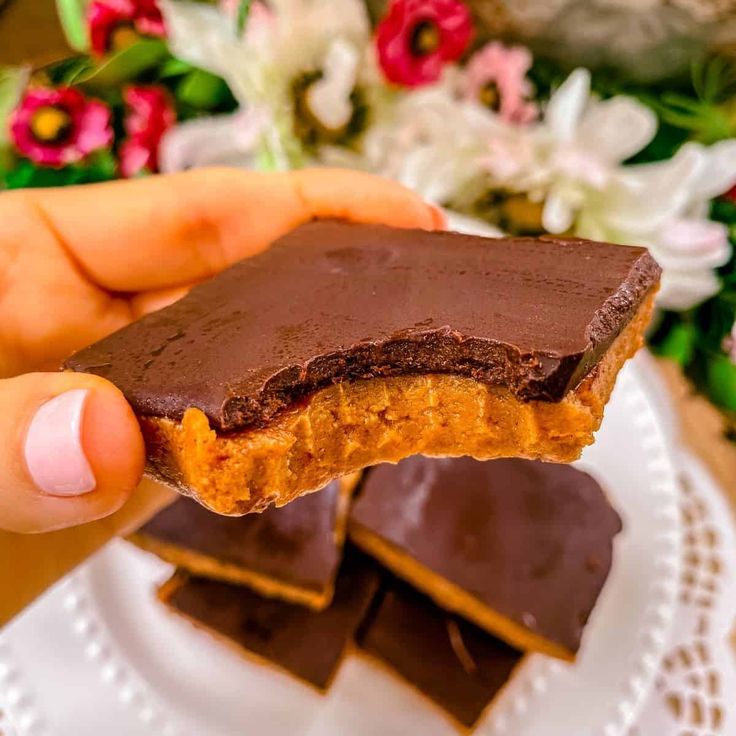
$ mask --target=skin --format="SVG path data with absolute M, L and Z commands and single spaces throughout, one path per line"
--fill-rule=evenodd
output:
M 0 437 L 0 528 L 25 532 L 47 531 L 84 523 L 113 513 L 123 504 L 141 480 L 145 458 L 144 445 L 135 416 L 120 392 L 110 383 L 96 376 L 55 372 L 64 357 L 180 297 L 192 284 L 212 276 L 235 261 L 254 255 L 294 227 L 315 218 L 334 218 L 436 230 L 444 225 L 441 213 L 398 184 L 362 173 L 326 169 L 267 174 L 230 169 L 203 169 L 175 175 L 60 189 L 22 190 L 0 193 Z M 90 388 L 83 419 L 82 444 L 97 481 L 95 490 L 83 496 L 59 498 L 45 494 L 34 486 L 24 462 L 23 448 L 27 429 L 37 409 L 55 395 L 74 388 Z

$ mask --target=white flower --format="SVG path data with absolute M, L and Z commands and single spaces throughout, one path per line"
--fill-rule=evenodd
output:
M 469 180 L 483 172 L 481 158 L 487 141 L 496 126 L 495 117 L 479 105 L 457 99 L 452 79 L 447 77 L 444 81 L 402 96 L 394 103 L 382 105 L 379 118 L 363 136 L 359 153 L 355 154 L 332 148 L 325 148 L 321 153 L 321 162 L 331 165 L 345 165 L 368 170 L 396 180 L 413 189 L 429 201 L 440 204 L 452 198 Z
M 324 76 L 308 90 L 309 111 L 327 128 L 344 125 L 352 115 L 350 98 L 360 74 L 371 74 L 371 64 L 362 63 L 370 36 L 370 27 L 365 9 L 360 0 L 342 0 L 339 4 L 328 0 L 272 0 L 268 9 L 259 2 L 253 3 L 244 35 L 239 38 L 232 16 L 218 7 L 191 2 L 163 0 L 162 7 L 167 24 L 169 45 L 174 55 L 225 79 L 243 109 L 258 108 L 259 119 L 268 118 L 255 145 L 265 144 L 275 167 L 286 168 L 301 160 L 292 125 L 292 84 L 303 72 L 320 71 Z M 223 121 L 211 120 L 213 145 L 211 150 L 205 133 L 208 123 L 201 119 L 197 129 L 202 148 L 196 157 L 199 162 L 228 160 L 222 133 Z M 247 151 L 242 150 L 243 136 L 233 138 L 232 160 L 242 160 Z
M 656 118 L 653 112 L 633 99 L 621 96 L 601 101 L 592 96 L 590 90 L 590 73 L 582 68 L 574 71 L 550 98 L 541 123 L 523 128 L 507 128 L 495 139 L 491 141 L 485 163 L 492 178 L 501 186 L 528 193 L 531 199 L 544 202 L 543 225 L 551 233 L 564 233 L 572 227 L 577 213 L 591 194 L 605 189 L 622 162 L 643 148 L 656 133 Z
M 671 309 L 687 309 L 718 292 L 720 284 L 714 270 L 728 261 L 731 251 L 725 226 L 708 220 L 709 201 L 736 183 L 736 141 L 724 141 L 708 148 L 688 143 L 669 161 L 627 167 L 622 163 L 647 145 L 655 134 L 657 122 L 652 111 L 632 99 L 621 96 L 602 101 L 590 95 L 590 72 L 576 69 L 550 99 L 543 118 L 536 126 L 498 128 L 483 160 L 493 186 L 526 193 L 533 201 L 544 202 L 542 224 L 549 233 L 573 232 L 584 237 L 626 244 L 647 246 L 663 268 L 662 286 L 657 303 Z
M 662 284 L 657 303 L 666 308 L 681 310 L 691 308 L 718 292 L 720 285 L 714 269 L 728 262 L 731 252 L 726 226 L 708 219 L 709 201 L 730 188 L 736 181 L 736 140 L 727 140 L 707 148 L 693 143 L 685 144 L 671 160 L 622 168 L 604 191 L 587 201 L 578 218 L 576 232 L 582 236 L 626 244 L 647 246 L 663 269 Z

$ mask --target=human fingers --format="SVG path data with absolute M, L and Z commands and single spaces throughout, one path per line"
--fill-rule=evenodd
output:
M 394 226 L 436 229 L 444 222 L 436 209 L 397 183 L 370 174 L 345 170 L 314 169 L 282 173 L 260 173 L 236 169 L 214 168 L 130 181 L 120 181 L 77 187 L 12 191 L 0 195 L 0 219 L 13 218 L 16 232 L 22 231 L 23 218 L 28 219 L 28 232 L 36 232 L 40 223 L 56 240 L 60 249 L 71 257 L 81 272 L 94 284 L 110 292 L 134 292 L 158 290 L 207 278 L 235 261 L 263 250 L 274 240 L 300 224 L 318 218 L 339 218 L 362 222 L 379 222 Z

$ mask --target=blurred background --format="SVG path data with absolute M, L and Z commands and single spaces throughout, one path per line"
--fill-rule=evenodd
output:
M 577 670 L 538 658 L 513 682 L 511 700 L 519 734 L 576 733 L 564 715 L 540 728 L 528 704 L 551 682 L 567 693 L 588 683 L 591 704 L 608 686 L 595 675 L 616 669 L 615 651 L 626 651 L 626 692 L 599 706 L 605 734 L 707 736 L 736 733 L 733 617 L 736 610 L 736 544 L 732 519 L 736 497 L 736 0 L 218 0 L 0 0 L 0 189 L 79 185 L 221 164 L 269 171 L 308 166 L 341 166 L 366 170 L 396 179 L 447 211 L 451 228 L 481 234 L 577 236 L 649 248 L 665 271 L 646 353 L 636 359 L 597 443 L 580 467 L 593 471 L 625 522 L 620 551 L 591 642 Z M 63 733 L 34 715 L 34 698 L 63 721 L 69 708 L 50 687 L 22 687 L 20 673 L 52 683 L 64 667 L 34 643 L 48 630 L 72 662 L 69 669 L 95 692 L 102 680 L 113 686 L 121 712 L 137 711 L 131 727 L 121 714 L 120 734 L 161 733 L 180 716 L 191 725 L 208 712 L 214 733 L 229 734 L 228 708 L 238 710 L 238 696 L 224 692 L 219 711 L 189 687 L 181 673 L 209 659 L 236 679 L 246 671 L 165 618 L 151 592 L 172 570 L 118 540 L 11 625 L 5 641 L 0 636 L 0 735 Z M 145 514 L 128 509 L 106 526 L 32 541 L 0 533 L 0 554 L 34 561 L 38 581 L 0 595 L 0 621 L 116 534 L 133 532 Z M 249 681 L 266 683 L 248 707 L 266 724 L 280 708 L 265 693 L 284 693 L 286 724 L 308 712 L 317 725 L 333 711 L 347 722 L 370 720 L 354 703 L 363 680 L 349 669 L 334 685 L 327 708 L 250 670 Z M 410 719 L 373 724 L 379 733 L 405 733 L 420 722 L 424 733 L 452 733 L 373 679 L 373 701 Z M 106 726 L 102 716 L 79 700 L 88 729 Z M 128 600 L 159 638 L 144 633 Z M 616 640 L 628 620 L 634 635 Z M 488 719 L 488 733 L 509 733 Z

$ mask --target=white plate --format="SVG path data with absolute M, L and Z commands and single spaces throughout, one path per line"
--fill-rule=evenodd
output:
M 325 698 L 272 668 L 247 661 L 160 606 L 153 597 L 154 586 L 168 576 L 171 567 L 119 540 L 113 543 L 7 629 L 0 642 L 0 704 L 4 701 L 8 731 L 23 736 L 175 736 L 231 736 L 258 735 L 361 736 L 450 735 L 456 732 L 444 715 L 404 684 L 355 655 L 348 658 Z M 519 736 L 614 736 L 627 732 L 643 702 L 664 649 L 674 609 L 679 571 L 680 528 L 675 478 L 667 446 L 635 364 L 628 365 L 621 375 L 596 443 L 578 464 L 598 477 L 624 518 L 625 532 L 617 539 L 613 570 L 588 625 L 577 662 L 570 666 L 539 655 L 530 656 L 475 732 Z

